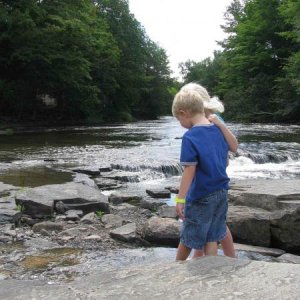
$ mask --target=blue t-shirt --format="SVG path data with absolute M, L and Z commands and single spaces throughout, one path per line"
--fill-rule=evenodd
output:
M 196 173 L 188 192 L 186 196 L 186 201 L 195 201 L 213 192 L 223 189 L 228 189 L 229 179 L 226 172 L 228 151 L 229 151 L 229 147 L 220 129 L 216 125 L 213 124 L 209 125 L 197 125 L 189 129 L 184 135 L 182 140 L 180 162 L 182 166 L 192 165 L 196 165 Z

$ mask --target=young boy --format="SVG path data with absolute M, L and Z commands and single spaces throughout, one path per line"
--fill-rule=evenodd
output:
M 211 98 L 206 89 L 202 85 L 192 82 L 185 85 L 180 89 L 183 91 L 187 91 L 192 90 L 198 92 L 203 102 L 205 115 L 209 120 L 219 127 L 223 134 L 231 152 L 236 152 L 238 147 L 238 142 L 236 138 L 233 134 L 227 127 L 222 119 L 218 116 L 216 114 L 224 112 L 224 107 L 221 101 L 216 97 Z M 227 226 L 227 231 L 226 235 L 223 240 L 220 241 L 225 255 L 231 257 L 236 257 L 233 243 L 233 239 L 230 231 Z M 199 257 L 204 255 L 203 250 L 195 250 L 193 256 L 193 258 Z
M 227 194 L 229 178 L 226 173 L 227 160 L 227 156 L 229 148 L 220 129 L 206 118 L 204 111 L 204 106 L 200 94 L 195 91 L 189 90 L 188 91 L 180 90 L 176 95 L 173 102 L 172 109 L 173 114 L 179 121 L 182 126 L 190 130 L 183 135 L 180 161 L 184 168 L 179 190 L 176 200 L 176 209 L 179 216 L 183 221 L 183 227 L 176 257 L 176 260 L 184 260 L 189 256 L 191 249 L 204 250 L 205 255 L 217 255 L 217 241 L 224 239 L 226 232 Z

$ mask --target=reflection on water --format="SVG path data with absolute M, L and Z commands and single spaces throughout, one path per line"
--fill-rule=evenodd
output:
M 32 167 L 21 169 L 8 169 L 6 172 L 0 173 L 0 182 L 2 182 L 16 186 L 23 187 L 33 187 L 50 184 L 58 184 L 67 182 L 72 180 L 72 173 L 68 172 L 59 171 L 45 166 L 38 166 L 36 167 Z

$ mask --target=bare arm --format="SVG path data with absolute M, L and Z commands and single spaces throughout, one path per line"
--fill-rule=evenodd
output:
M 209 120 L 219 127 L 222 132 L 223 135 L 229 146 L 229 149 L 230 151 L 235 153 L 237 151 L 238 147 L 238 142 L 235 136 L 218 117 L 217 115 L 213 114 L 211 114 L 208 118 Z
M 184 167 L 184 171 L 182 176 L 179 191 L 177 197 L 181 199 L 185 198 L 193 179 L 195 175 L 196 167 L 196 165 L 190 165 Z M 184 204 L 177 203 L 176 206 L 176 210 L 178 215 L 180 219 L 183 219 L 184 218 L 183 214 Z

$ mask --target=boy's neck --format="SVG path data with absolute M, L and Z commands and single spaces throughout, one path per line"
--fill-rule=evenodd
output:
M 192 126 L 199 125 L 207 125 L 211 124 L 209 120 L 206 117 L 204 113 L 202 114 L 197 114 L 191 117 L 191 122 Z

